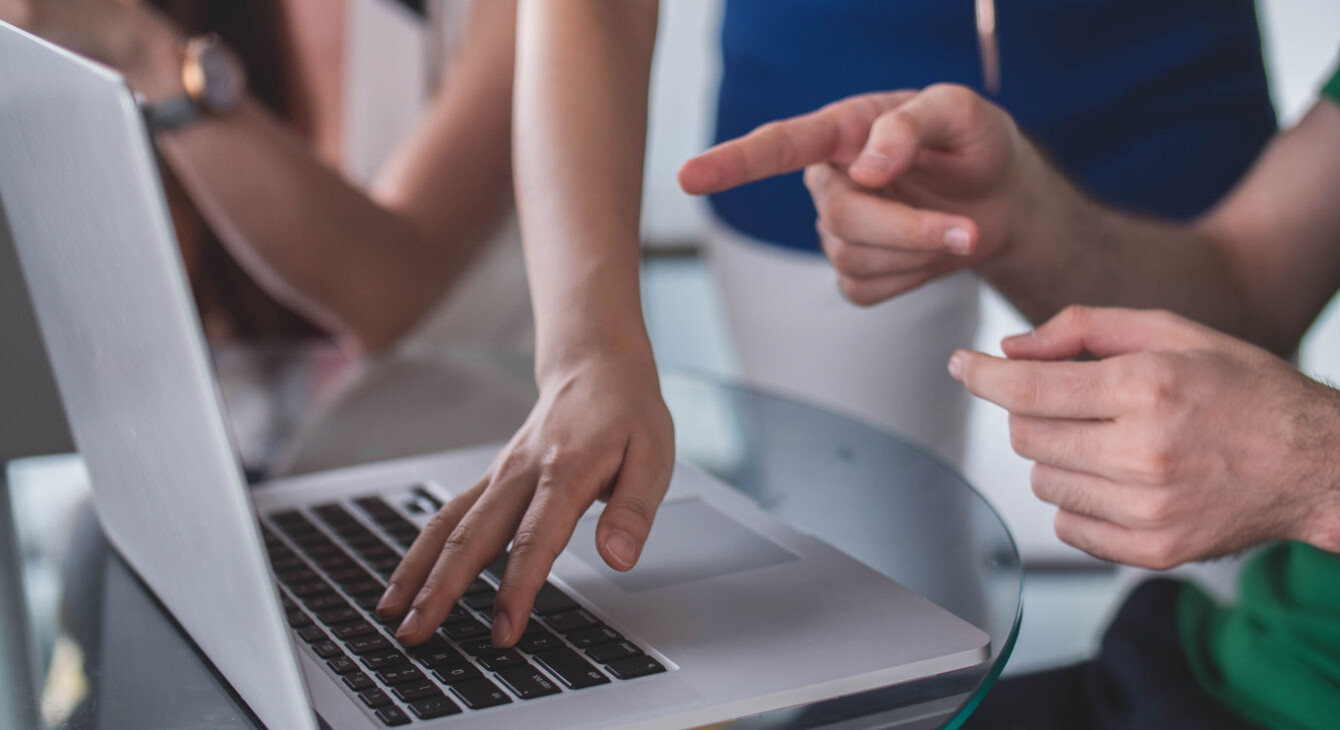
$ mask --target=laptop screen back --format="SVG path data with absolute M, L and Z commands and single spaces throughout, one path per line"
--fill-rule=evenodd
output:
M 253 510 L 226 429 L 204 342 L 169 218 L 150 143 L 133 97 L 117 75 L 0 22 L 0 196 L 76 444 L 91 474 L 96 508 L 108 537 L 268 727 L 305 729 L 316 726 L 265 559 Z

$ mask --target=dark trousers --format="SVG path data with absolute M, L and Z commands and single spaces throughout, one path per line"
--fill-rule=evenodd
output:
M 1256 730 L 1257 726 L 1236 716 L 1197 685 L 1181 648 L 1176 623 L 1178 595 L 1182 584 L 1168 579 L 1154 579 L 1139 586 L 1128 598 L 1102 640 L 1101 652 L 1095 659 L 1064 668 L 1000 680 L 966 724 L 964 730 L 996 730 L 1017 728 L 1031 730 Z

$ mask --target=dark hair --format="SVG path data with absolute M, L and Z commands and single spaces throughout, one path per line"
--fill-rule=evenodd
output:
M 170 170 L 164 170 L 164 178 L 183 245 L 183 253 L 197 305 L 209 333 L 218 335 L 220 327 L 241 340 L 311 338 L 320 331 L 302 317 L 272 298 L 232 257 L 185 194 Z M 293 100 L 289 99 L 285 28 L 278 0 L 151 0 L 153 5 L 173 21 L 187 36 L 216 32 L 237 55 L 246 69 L 249 93 L 278 117 L 292 119 Z

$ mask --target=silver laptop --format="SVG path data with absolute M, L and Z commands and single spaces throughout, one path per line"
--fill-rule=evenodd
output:
M 263 723 L 275 729 L 413 727 L 691 728 L 974 666 L 988 656 L 988 635 L 836 550 L 780 524 L 741 495 L 688 467 L 680 465 L 638 568 L 624 575 L 606 568 L 593 548 L 594 513 L 584 518 L 538 599 L 530 630 L 516 651 L 496 651 L 487 642 L 498 567 L 485 571 L 427 646 L 405 649 L 371 611 L 390 572 L 433 508 L 475 481 L 497 449 L 492 447 L 325 472 L 248 489 L 235 456 L 167 210 L 151 144 L 132 94 L 116 74 L 0 23 L 0 194 L 77 445 L 92 476 L 96 507 L 107 535 Z

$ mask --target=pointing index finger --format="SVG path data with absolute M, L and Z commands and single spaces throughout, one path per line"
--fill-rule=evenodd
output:
M 754 181 L 799 170 L 813 164 L 824 162 L 851 163 L 864 146 L 872 124 L 880 114 L 906 101 L 915 92 L 901 91 L 859 96 L 834 103 L 811 113 L 764 125 L 741 137 L 722 143 L 687 161 L 679 171 L 679 183 L 686 192 L 696 195 L 712 194 Z

